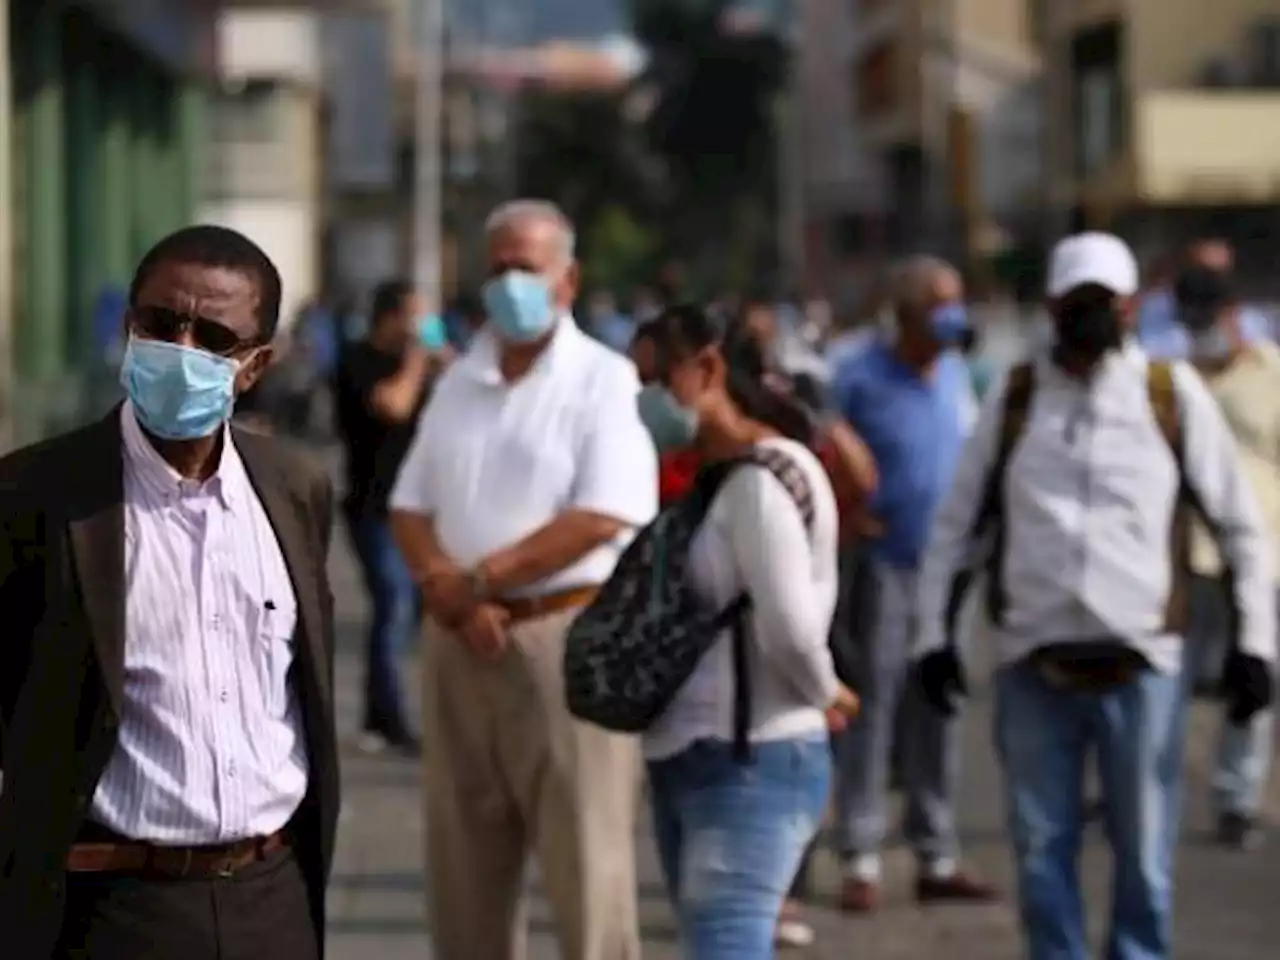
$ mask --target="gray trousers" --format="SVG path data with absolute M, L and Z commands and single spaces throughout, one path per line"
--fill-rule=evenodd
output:
M 956 718 L 946 718 L 928 705 L 910 676 L 911 654 L 916 629 L 915 599 L 916 571 L 875 566 L 876 616 L 863 651 L 860 690 L 862 712 L 837 743 L 837 830 L 841 853 L 847 857 L 877 854 L 886 838 L 890 763 L 895 738 L 901 731 L 904 790 L 906 795 L 905 835 L 922 860 L 953 859 L 959 855 L 953 808 L 959 765 L 959 727 Z

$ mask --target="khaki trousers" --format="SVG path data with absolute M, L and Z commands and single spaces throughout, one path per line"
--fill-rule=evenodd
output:
M 554 914 L 564 960 L 633 960 L 640 957 L 634 849 L 640 770 L 638 742 L 574 720 L 565 706 L 562 676 L 564 636 L 577 611 L 566 611 L 512 626 L 510 647 L 497 663 L 477 658 L 461 637 L 428 620 L 425 630 L 423 710 L 427 855 L 432 931 L 438 960 L 522 960 L 526 953 L 525 876 L 529 852 L 536 854 Z

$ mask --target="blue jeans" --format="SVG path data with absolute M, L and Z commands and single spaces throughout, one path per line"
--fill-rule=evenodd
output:
M 1223 720 L 1212 782 L 1212 798 L 1214 810 L 1218 815 L 1233 814 L 1252 817 L 1258 812 L 1267 782 L 1272 754 L 1275 717 L 1273 710 L 1260 711 L 1248 726 L 1241 728 Z M 1196 682 L 1216 684 L 1220 681 L 1229 644 L 1231 598 L 1222 579 L 1193 577 L 1190 591 L 1191 619 L 1186 639 L 1188 650 L 1188 696 Z
M 417 617 L 418 590 L 394 540 L 389 521 L 385 515 L 370 512 L 348 517 L 354 543 L 372 606 L 372 614 L 366 649 L 366 672 L 364 729 L 396 740 L 409 734 L 399 681 L 397 659 L 412 635 Z
M 1096 750 L 1106 829 L 1115 863 L 1107 960 L 1164 960 L 1171 956 L 1173 863 L 1178 834 L 1182 779 L 1182 676 L 1150 670 L 1127 684 L 1105 692 L 1085 693 L 1062 690 L 1047 683 L 1033 665 L 1023 663 L 1002 668 L 996 673 L 995 736 L 1005 775 L 1009 828 L 1014 842 L 1022 922 L 1030 960 L 1086 960 L 1090 957 L 1078 871 L 1084 821 L 1083 798 L 1086 763 Z
M 735 762 L 730 743 L 701 740 L 676 756 L 648 764 L 655 834 L 662 868 L 689 960 L 773 960 L 773 937 L 779 911 L 806 847 L 816 833 L 827 803 L 832 758 L 826 735 L 756 744 L 752 764 Z

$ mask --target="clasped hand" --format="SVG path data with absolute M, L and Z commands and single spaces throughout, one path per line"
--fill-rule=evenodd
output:
M 509 612 L 499 604 L 483 601 L 476 596 L 472 578 L 462 571 L 451 569 L 429 574 L 422 586 L 427 609 L 433 617 L 446 627 L 459 633 L 476 654 L 487 660 L 496 660 L 505 652 L 508 642 Z

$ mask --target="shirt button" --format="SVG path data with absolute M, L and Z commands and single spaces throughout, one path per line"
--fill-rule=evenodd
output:
M 225 689 L 220 692 L 219 696 L 220 702 L 224 703 L 228 702 L 229 698 L 229 692 Z

